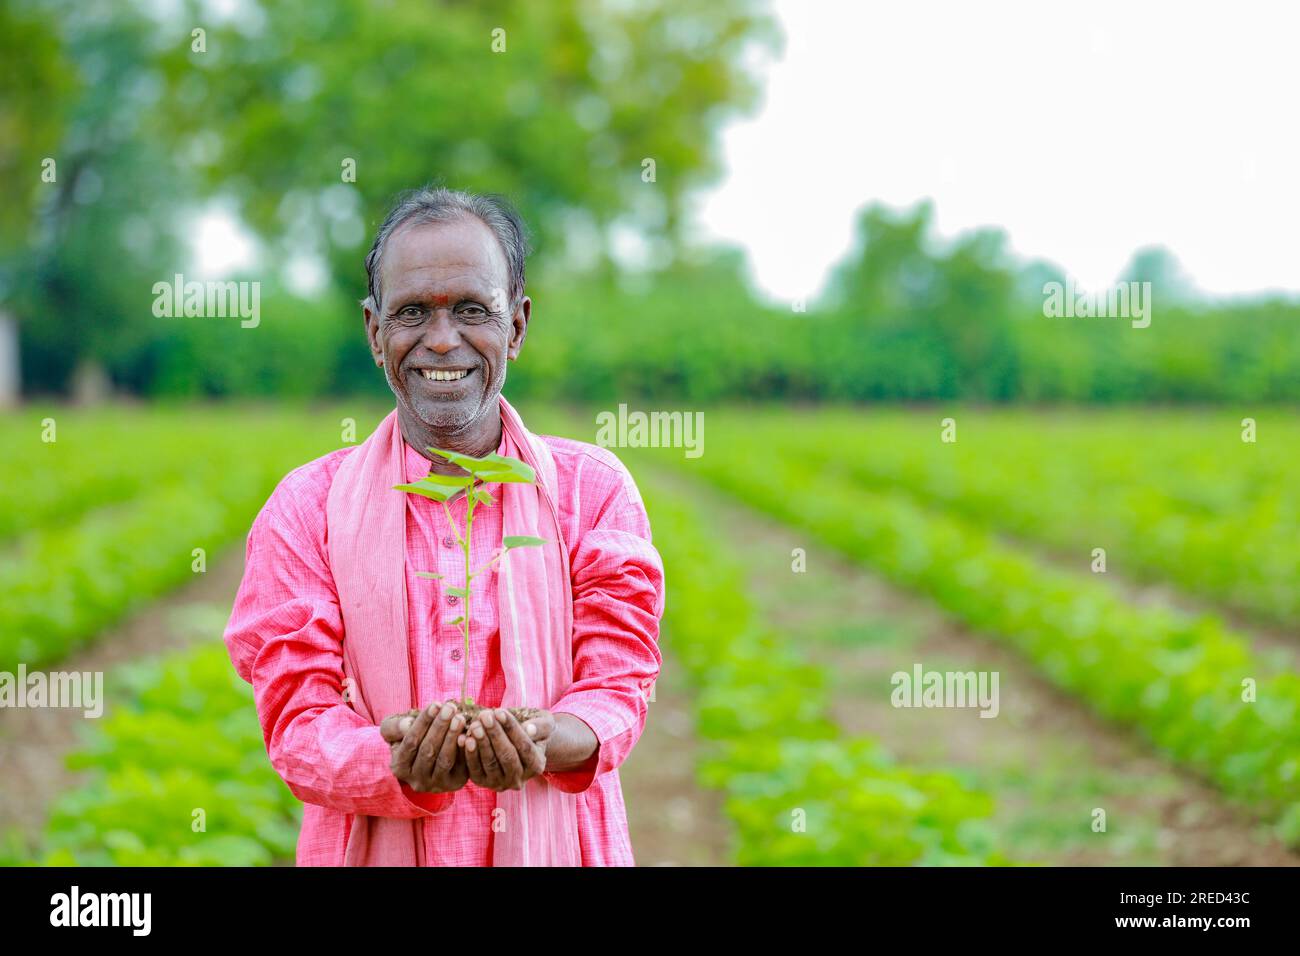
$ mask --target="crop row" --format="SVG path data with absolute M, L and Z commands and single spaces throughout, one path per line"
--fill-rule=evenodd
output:
M 745 865 L 844 865 L 985 864 L 1006 862 L 992 847 L 991 798 L 947 772 L 929 772 L 895 765 L 874 739 L 845 737 L 827 717 L 826 673 L 799 657 L 788 638 L 771 632 L 754 619 L 740 560 L 711 526 L 703 509 L 638 469 L 668 579 L 663 641 L 670 645 L 694 691 L 697 729 L 708 750 L 700 769 L 701 781 L 726 793 L 726 811 L 736 826 L 738 863 Z
M 301 422 L 280 416 L 255 425 L 232 420 L 227 416 L 191 432 L 181 417 L 168 423 L 170 438 L 149 428 L 104 452 L 112 458 L 143 463 L 134 477 L 121 465 L 115 479 L 106 479 L 111 492 L 99 500 L 84 482 L 101 467 L 89 448 L 83 448 L 74 479 L 51 470 L 45 481 L 58 491 L 47 500 L 60 500 L 60 519 L 32 527 L 0 546 L 0 592 L 6 596 L 0 611 L 0 670 L 50 663 L 89 641 L 123 615 L 189 580 L 224 548 L 246 533 L 255 513 L 280 477 L 293 467 L 328 449 L 327 435 L 304 430 Z M 59 442 L 72 442 L 66 425 Z M 10 513 L 8 527 L 23 523 Z
M 1266 448 L 1241 441 L 1237 424 L 1223 415 L 1208 419 L 1162 421 L 1156 413 L 1143 413 L 1128 421 L 1056 419 L 1049 416 L 956 414 L 956 442 L 940 441 L 940 415 L 819 414 L 815 417 L 766 413 L 758 415 L 719 415 L 711 423 L 710 444 L 729 433 L 750 435 L 822 470 L 845 475 L 873 490 L 902 491 L 924 503 L 941 506 L 988 529 L 1002 530 L 1077 556 L 1080 567 L 1089 567 L 1095 548 L 1105 548 L 1108 569 L 1147 582 L 1163 582 L 1278 624 L 1288 625 L 1300 617 L 1300 505 L 1300 447 L 1273 433 Z
M 7 453 L 0 462 L 0 542 L 6 542 L 26 532 L 61 525 L 73 525 L 87 514 L 149 494 L 152 488 L 176 482 L 200 472 L 223 469 L 252 455 L 273 461 L 284 471 L 306 460 L 293 452 L 320 454 L 343 443 L 335 415 L 310 417 L 292 412 L 194 407 L 137 409 L 121 408 L 86 410 L 53 407 L 35 408 L 0 416 L 0 443 Z
M 91 511 L 130 500 L 156 482 L 176 480 L 206 456 L 194 452 L 213 451 L 214 441 L 201 441 L 200 428 L 162 410 L 147 416 L 128 411 L 116 413 L 51 408 L 27 410 L 0 418 L 0 438 L 7 452 L 0 466 L 0 542 L 31 530 L 73 523 Z
M 110 674 L 109 685 L 117 689 L 106 715 L 91 727 L 89 744 L 69 757 L 71 768 L 90 772 L 86 782 L 63 793 L 53 805 L 37 857 L 42 864 L 107 866 L 266 865 L 293 859 L 302 807 L 269 765 L 250 687 L 237 676 L 222 645 L 216 644 L 161 659 L 121 667 Z
M 1278 822 L 1282 838 L 1300 845 L 1300 675 L 1285 673 L 1264 679 L 1265 668 L 1244 639 L 1210 616 L 1193 617 L 1164 607 L 1131 604 L 1098 576 L 1055 569 L 956 516 L 926 511 L 904 495 L 875 493 L 796 454 L 775 454 L 759 434 L 728 438 L 714 431 L 709 454 L 689 464 L 690 470 L 743 501 L 872 566 L 897 583 L 923 593 L 970 626 L 1016 648 L 1060 686 L 1078 696 L 1101 715 L 1137 730 L 1171 757 Z

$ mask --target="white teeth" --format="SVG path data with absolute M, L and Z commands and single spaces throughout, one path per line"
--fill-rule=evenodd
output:
M 468 374 L 468 370 L 445 371 L 437 370 L 423 369 L 423 375 L 427 380 L 442 381 L 455 381 L 464 377 Z

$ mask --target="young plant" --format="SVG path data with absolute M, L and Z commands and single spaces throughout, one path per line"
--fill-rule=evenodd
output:
M 463 640 L 464 669 L 459 709 L 469 723 L 481 709 L 467 694 L 472 584 L 475 579 L 489 570 L 510 551 L 516 548 L 543 545 L 547 540 L 534 536 L 504 536 L 501 547 L 495 549 L 490 560 L 480 568 L 470 570 L 470 546 L 474 513 L 477 505 L 491 506 L 495 501 L 488 492 L 475 486 L 480 483 L 536 483 L 534 469 L 522 461 L 494 453 L 478 458 L 430 447 L 428 451 L 445 459 L 463 470 L 464 475 L 445 475 L 432 472 L 418 482 L 393 486 L 397 490 L 420 495 L 440 502 L 463 554 L 464 570 L 462 586 L 447 585 L 447 592 L 463 600 L 463 612 L 452 624 L 460 626 Z M 462 492 L 467 495 L 466 524 L 463 535 L 452 517 L 448 502 Z M 534 708 L 512 708 L 511 712 L 521 722 L 537 714 Z M 417 572 L 419 577 L 442 580 L 445 576 L 430 572 Z

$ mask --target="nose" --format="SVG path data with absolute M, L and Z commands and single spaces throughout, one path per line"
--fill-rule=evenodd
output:
M 423 346 L 440 355 L 446 354 L 460 345 L 460 334 L 450 308 L 440 308 L 435 310 L 425 329 L 422 341 Z

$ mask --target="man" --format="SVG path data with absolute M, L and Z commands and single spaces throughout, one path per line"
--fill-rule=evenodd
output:
M 396 407 L 366 441 L 303 465 L 282 479 L 251 527 L 245 573 L 224 638 L 237 671 L 252 684 L 271 763 L 305 807 L 297 854 L 298 865 L 632 865 L 633 859 L 617 770 L 644 729 L 649 691 L 659 671 L 658 630 L 664 602 L 663 571 L 635 483 L 616 455 L 584 442 L 531 434 L 501 394 L 508 362 L 518 359 L 528 329 L 532 303 L 524 293 L 525 238 L 520 218 L 501 199 L 428 188 L 403 196 L 381 225 L 366 260 L 370 293 L 361 305 L 370 348 L 396 399 Z M 447 504 L 394 490 L 394 485 L 462 471 L 426 450 L 433 447 L 479 457 L 495 451 L 533 464 L 538 482 L 486 484 L 494 504 L 476 505 L 471 536 L 471 567 L 491 566 L 474 587 L 468 655 L 457 622 L 464 602 L 446 586 L 463 579 L 464 494 Z M 545 547 L 516 549 L 492 565 L 505 533 L 545 537 Z M 463 679 L 482 710 L 468 727 L 450 702 L 458 698 Z M 505 707 L 541 708 L 523 727 Z

